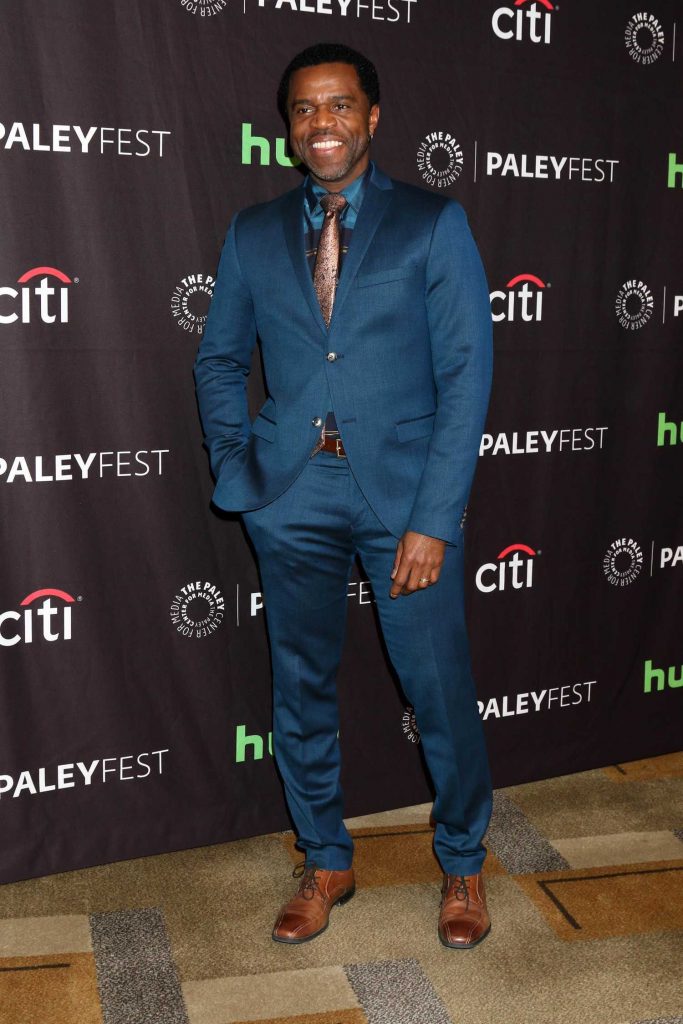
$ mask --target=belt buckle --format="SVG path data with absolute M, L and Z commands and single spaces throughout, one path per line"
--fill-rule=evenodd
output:
M 340 437 L 338 437 L 335 442 L 336 454 L 337 458 L 344 458 L 346 457 L 345 453 L 341 451 L 342 441 Z

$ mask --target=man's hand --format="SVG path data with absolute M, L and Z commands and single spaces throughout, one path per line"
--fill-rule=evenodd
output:
M 393 581 L 389 595 L 394 599 L 400 595 L 408 595 L 438 582 L 441 566 L 444 560 L 446 541 L 411 531 L 407 531 L 398 542 L 394 565 L 391 575 Z

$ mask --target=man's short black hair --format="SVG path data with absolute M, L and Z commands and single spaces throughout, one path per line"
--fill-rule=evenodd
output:
M 340 43 L 318 43 L 303 50 L 292 59 L 283 73 L 278 89 L 277 98 L 278 108 L 283 117 L 288 120 L 287 102 L 291 77 L 294 72 L 302 68 L 328 63 L 345 63 L 355 67 L 361 88 L 366 95 L 371 107 L 379 103 L 380 97 L 379 81 L 375 66 L 369 59 L 350 47 Z

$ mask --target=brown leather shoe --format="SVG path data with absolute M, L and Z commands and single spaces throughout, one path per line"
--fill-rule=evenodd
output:
M 304 862 L 296 866 L 292 876 L 300 879 L 298 890 L 292 899 L 283 906 L 273 929 L 272 938 L 276 941 L 287 943 L 301 943 L 311 940 L 323 932 L 327 927 L 331 908 L 336 904 L 342 904 L 351 899 L 355 891 L 355 882 L 353 869 L 343 870 L 322 870 L 312 863 L 308 866 Z
M 483 940 L 492 928 L 486 905 L 483 877 L 479 874 L 469 876 L 444 874 L 438 929 L 439 938 L 442 944 L 450 948 L 471 948 Z

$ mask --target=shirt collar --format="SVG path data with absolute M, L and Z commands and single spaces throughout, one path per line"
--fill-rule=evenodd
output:
M 357 215 L 360 209 L 366 189 L 374 168 L 374 164 L 371 160 L 366 170 L 352 181 L 341 193 L 346 198 L 348 205 L 352 207 Z M 305 180 L 305 192 L 309 214 L 312 218 L 323 211 L 320 203 L 320 199 L 328 190 L 314 182 L 308 174 Z

